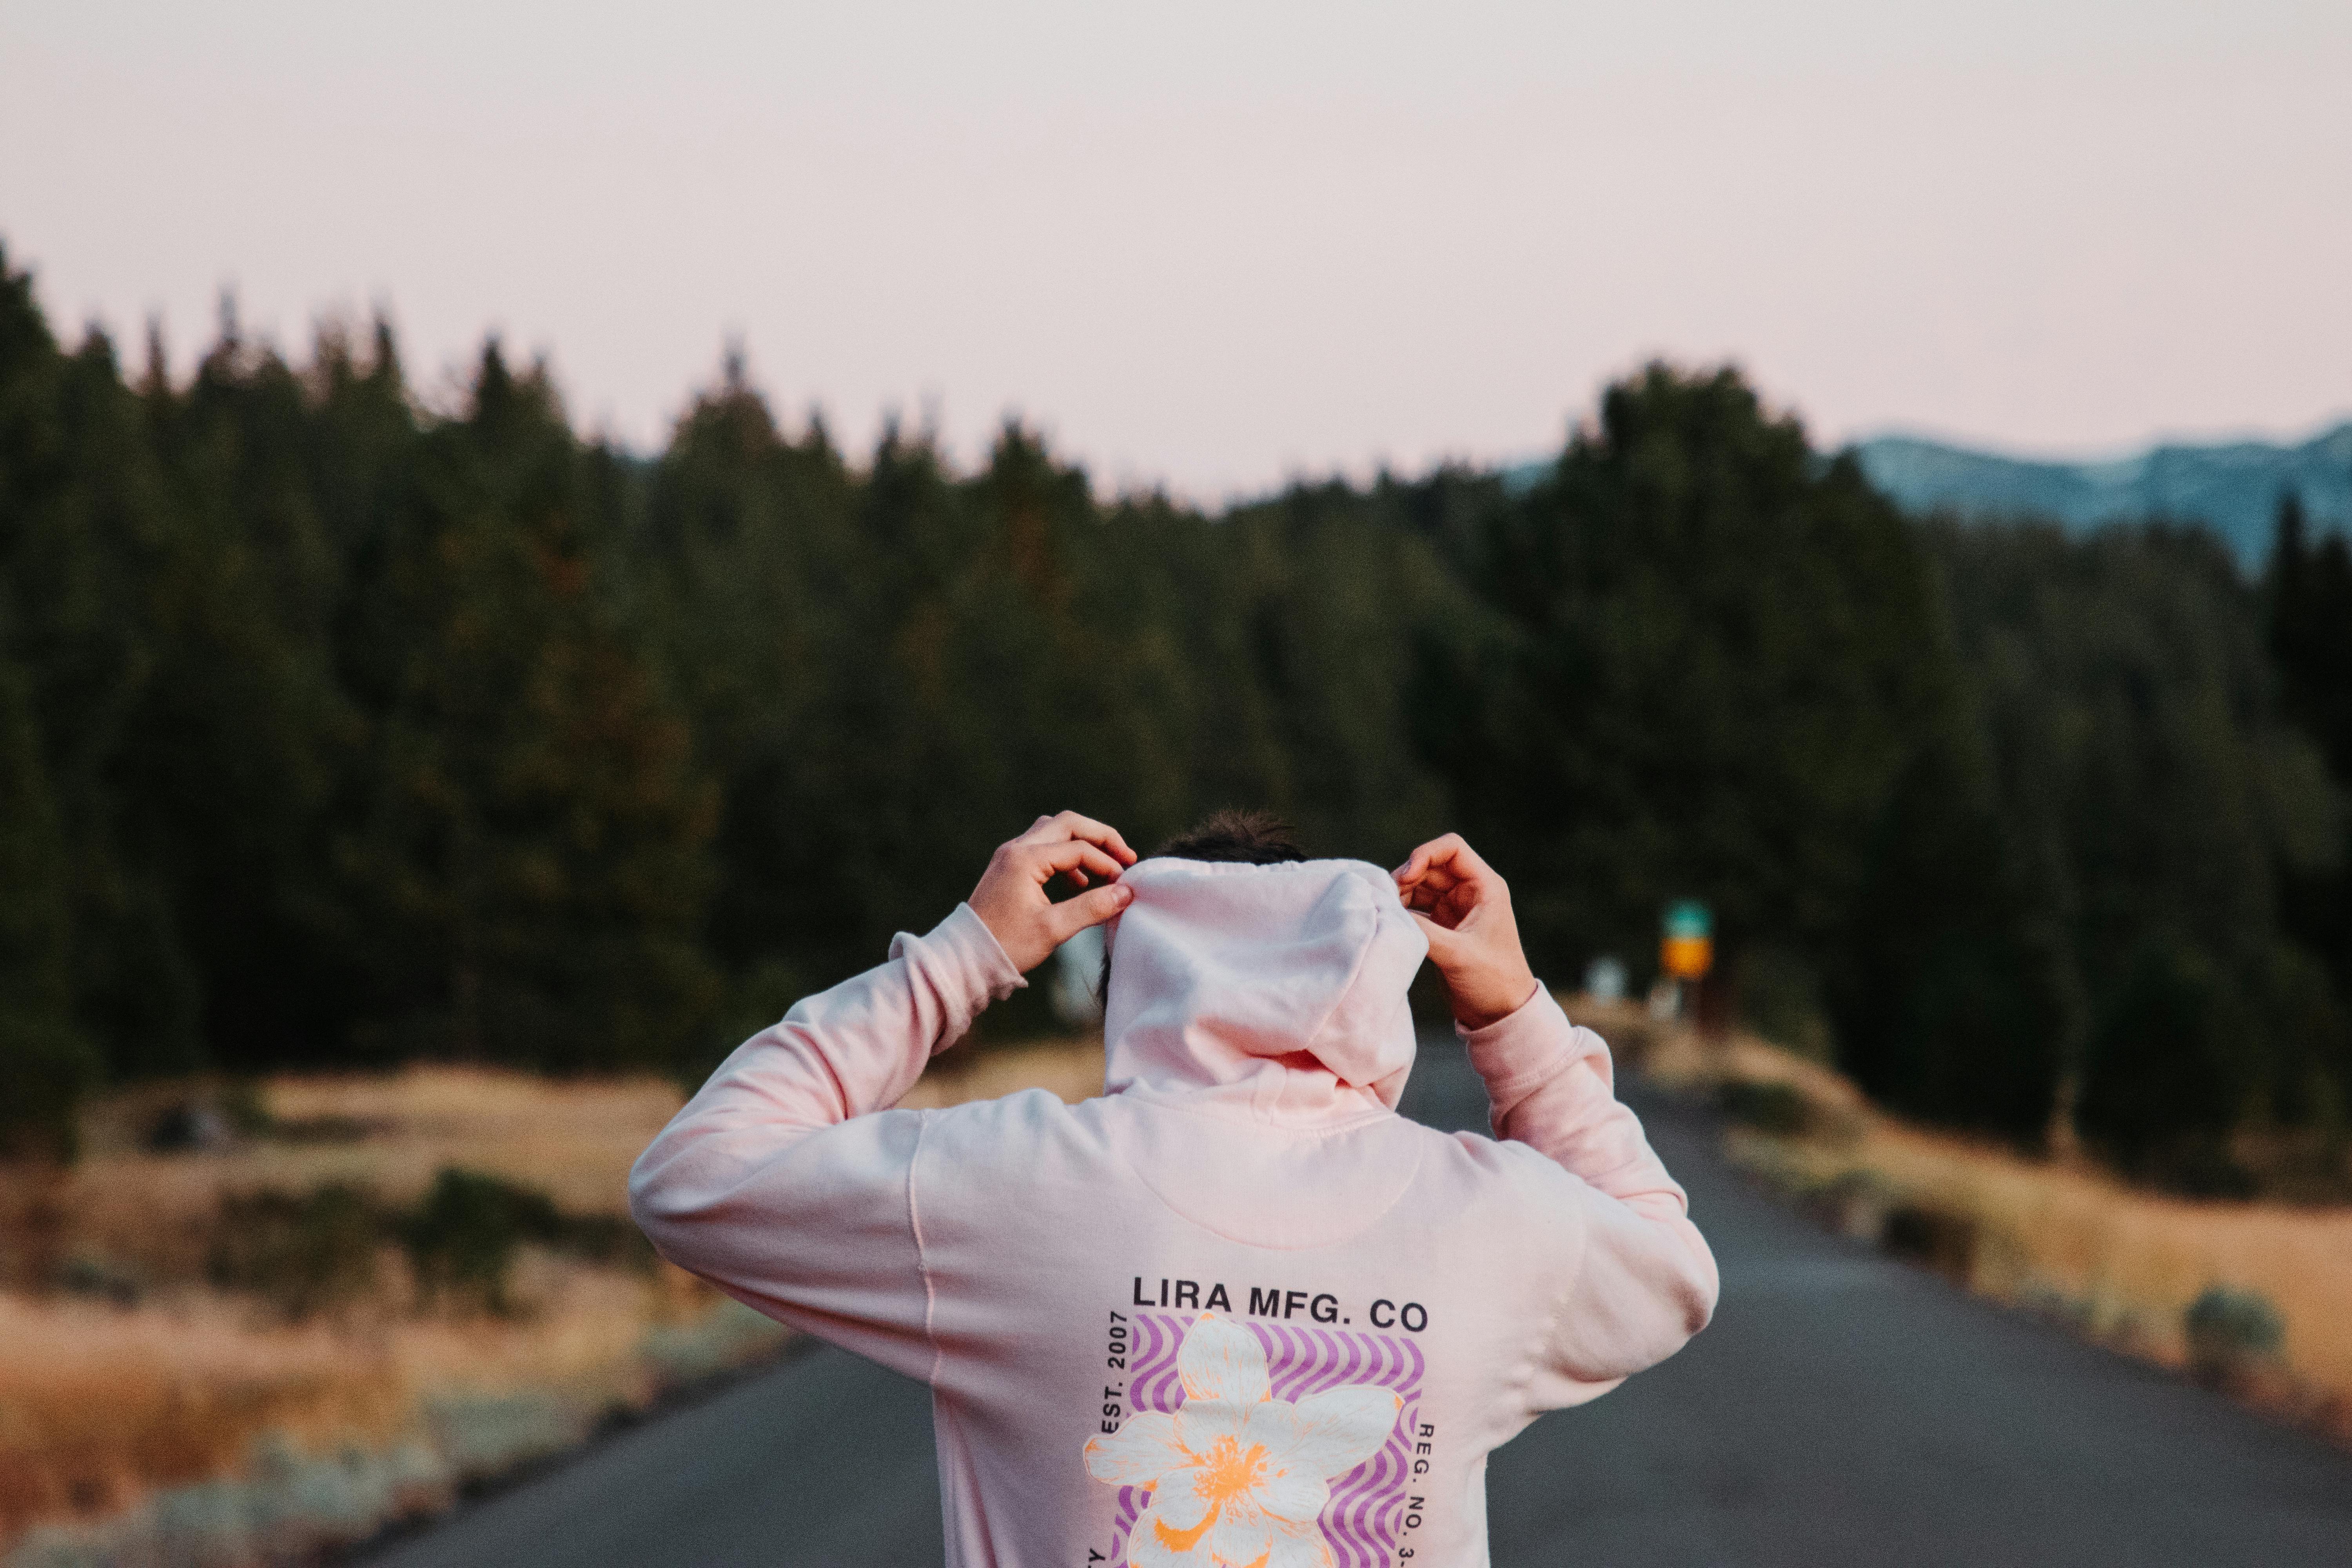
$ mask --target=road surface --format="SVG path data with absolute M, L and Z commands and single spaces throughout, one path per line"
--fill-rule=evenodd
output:
M 1725 1292 L 1715 1323 L 1678 1356 L 1588 1407 L 1547 1416 L 1493 1458 L 1488 1484 L 1494 1562 L 1505 1568 L 2352 1568 L 2352 1457 L 2251 1415 L 2203 1391 L 1959 1293 L 1941 1281 L 1818 1232 L 1748 1187 L 1720 1159 L 1705 1119 L 1637 1096 L 1659 1150 L 1685 1184 L 1721 1264 Z M 925 1390 L 824 1346 L 686 1411 L 620 1436 L 568 1465 L 375 1554 L 370 1568 L 905 1568 L 942 1560 L 937 1483 Z M 1484 1093 L 1450 1038 L 1425 1049 L 1404 1109 L 1436 1126 L 1484 1128 Z

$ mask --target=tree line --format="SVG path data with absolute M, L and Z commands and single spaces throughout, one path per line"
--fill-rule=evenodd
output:
M 788 428 L 731 360 L 650 458 L 579 436 L 546 370 L 486 344 L 458 407 L 420 398 L 388 327 L 324 331 L 299 365 L 229 321 L 190 377 L 174 379 L 154 342 L 135 371 L 100 330 L 68 347 L 0 258 L 0 1116 L 13 1148 L 58 1150 L 79 1095 L 136 1076 L 457 1058 L 572 1070 L 699 1070 L 736 1039 L 950 909 L 993 846 L 1045 809 L 1080 808 L 1147 846 L 1220 805 L 1284 812 L 1316 851 L 1391 862 L 1433 832 L 1459 827 L 1509 875 L 1530 951 L 1556 984 L 1612 953 L 1646 979 L 1665 899 L 1707 900 L 1726 955 L 1717 1003 L 1841 1065 L 1895 1108 L 2030 1145 L 2077 1139 L 2130 1171 L 2206 1191 L 2248 1182 L 2250 1135 L 2340 1162 L 2352 1102 L 2352 890 L 2345 851 L 2352 762 L 2352 565 L 2288 509 L 2267 578 L 2247 584 L 2208 534 L 2158 525 L 2095 534 L 1907 518 L 1732 371 L 1652 366 L 1610 388 L 1534 481 L 1467 468 L 1307 484 L 1212 515 L 1154 494 L 1108 496 L 1018 424 L 969 472 L 903 426 L 853 458 L 815 416 Z M 992 1026 L 1038 1026 L 1034 990 Z

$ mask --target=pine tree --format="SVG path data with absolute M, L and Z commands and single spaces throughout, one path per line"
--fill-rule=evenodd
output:
M 182 1068 L 198 1059 L 200 979 L 132 812 L 126 763 L 142 736 L 139 715 L 160 660 L 150 603 L 170 510 L 136 399 L 124 385 L 109 341 L 96 331 L 70 355 L 58 346 L 34 300 L 30 279 L 0 258 L 0 654 L 17 668 L 33 747 L 66 859 L 72 941 L 68 961 L 74 1024 L 116 1072 Z
M 2291 1088 L 2300 1081 L 2311 1121 L 2322 1121 L 2341 1134 L 2352 1134 L 2352 547 L 2340 531 L 2313 542 L 2299 500 L 2292 494 L 2281 498 L 2274 544 L 2263 588 L 2266 645 L 2277 671 L 2281 706 L 2323 754 L 2334 786 L 2336 827 L 2326 853 L 2282 870 L 2282 922 L 2325 975 L 2325 985 L 2306 984 L 2300 1003 L 2302 1061 L 2286 1068 Z
M 2074 1120 L 2086 1141 L 2147 1176 L 2209 1189 L 2228 1183 L 2224 1132 L 2251 1119 L 2305 1119 L 2311 1110 L 2296 956 L 2278 921 L 2278 874 L 2325 851 L 2330 808 L 2324 774 L 2308 743 L 2282 723 L 2263 649 L 2257 605 L 2225 551 L 2207 534 L 2160 528 L 2122 529 L 2071 540 L 2053 525 L 1935 529 L 1979 742 L 1991 767 L 2001 833 L 2027 898 L 2038 951 L 2047 952 L 2066 1031 L 2062 1054 L 2076 1096 Z
M 688 736 L 598 590 L 599 533 L 614 525 L 594 514 L 587 471 L 541 369 L 516 377 L 494 342 L 484 353 L 467 417 L 433 431 L 418 461 L 416 482 L 354 615 L 358 695 L 372 724 L 364 807 L 343 848 L 343 868 L 385 933 L 377 965 L 386 1017 L 373 1033 L 375 1050 L 499 1058 L 559 1069 L 670 1065 L 707 1022 L 713 981 L 698 945 L 711 815 L 708 793 L 692 771 Z
M 2280 499 L 2273 548 L 2265 584 L 2268 647 L 2277 665 L 2284 710 L 2321 745 L 2334 776 L 2352 788 L 2352 544 L 2340 531 L 2314 542 L 2299 498 L 2291 492 Z
M 1846 460 L 1820 464 L 1795 420 L 1769 415 L 1736 371 L 1691 375 L 1655 365 L 1604 394 L 1598 426 L 1577 433 L 1551 474 L 1480 528 L 1453 530 L 1465 574 L 1503 620 L 1439 702 L 1454 709 L 1453 779 L 1469 825 L 1528 885 L 1517 908 L 1533 947 L 1558 973 L 1602 951 L 1646 958 L 1664 900 L 1696 895 L 1711 903 L 1732 970 L 1746 948 L 1772 947 L 1793 967 L 1818 970 L 1864 876 L 1864 850 L 1899 777 L 1938 736 L 1950 700 L 1951 666 L 1938 644 L 1927 570 L 1900 518 Z
M 70 864 L 42 763 L 39 741 L 22 670 L 0 653 L 0 886 L 7 891 L 0 900 L 0 1158 L 28 1154 L 70 1155 L 75 1147 L 74 1111 L 80 1097 L 100 1076 L 100 1058 L 72 1017 Z
M 240 339 L 226 305 L 223 333 L 184 389 L 156 388 L 144 398 L 145 436 L 164 477 L 169 519 L 152 551 L 142 610 L 156 652 L 120 763 L 126 825 L 165 890 L 176 925 L 204 981 L 204 1035 L 210 1061 L 249 1068 L 302 1060 L 335 1047 L 347 1035 L 359 977 L 332 879 L 328 826 L 356 733 L 356 718 L 338 684 L 333 633 L 343 590 L 343 552 L 318 503 L 320 476 L 341 467 L 319 442 L 320 414 L 311 387 L 273 351 Z

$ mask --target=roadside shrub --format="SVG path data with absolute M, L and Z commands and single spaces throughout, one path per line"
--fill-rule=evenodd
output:
M 232 1147 L 237 1135 L 234 1121 L 211 1100 L 202 1097 L 181 1100 L 165 1107 L 150 1123 L 141 1141 L 147 1152 L 159 1153 L 215 1152 Z
M 1728 1121 L 1767 1134 L 1795 1137 L 1808 1131 L 1813 1121 L 1811 1104 L 1796 1086 L 1784 1082 L 1732 1080 L 1722 1085 L 1717 1095 L 1718 1107 Z
M 149 1289 L 144 1274 L 137 1268 L 104 1256 L 84 1253 L 67 1259 L 58 1269 L 54 1279 L 58 1289 L 68 1294 L 102 1300 L 115 1306 L 127 1309 L 138 1306 Z
M 2284 1347 L 2284 1321 L 2276 1308 L 2258 1290 L 2209 1286 L 2184 1311 L 2183 1324 L 2192 1373 L 2210 1384 L 2233 1383 L 2278 1359 Z
M 1957 1283 L 1966 1284 L 1971 1277 L 1979 1238 L 1977 1222 L 1969 1215 L 1917 1203 L 1898 1204 L 1887 1215 L 1881 1244 L 1888 1253 L 1922 1265 Z
M 383 1238 L 384 1220 L 370 1195 L 362 1187 L 329 1182 L 302 1195 L 268 1190 L 223 1196 L 207 1271 L 216 1285 L 261 1296 L 291 1319 L 299 1320 L 330 1306 L 367 1294 L 374 1284 L 378 1249 Z
M 546 1194 L 488 1174 L 457 1167 L 444 1167 L 423 1201 L 399 1225 L 400 1238 L 407 1251 L 421 1296 L 426 1302 L 472 1307 L 503 1315 L 512 1310 L 508 1285 L 515 1258 L 524 1242 L 555 1243 L 562 1239 L 563 1219 Z
M 224 1197 L 207 1265 L 214 1284 L 261 1297 L 295 1321 L 373 1289 L 380 1247 L 398 1243 L 408 1258 L 421 1306 L 509 1313 L 514 1309 L 509 1288 L 514 1261 L 524 1243 L 538 1243 L 601 1265 L 649 1267 L 652 1249 L 624 1218 L 604 1215 L 566 1215 L 545 1193 L 480 1172 L 445 1166 L 418 1203 L 405 1211 L 386 1210 L 361 1187 L 330 1182 L 303 1195 L 267 1190 Z

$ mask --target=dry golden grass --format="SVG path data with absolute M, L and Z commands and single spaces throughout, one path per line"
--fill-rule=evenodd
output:
M 253 1142 L 220 1153 L 157 1155 L 138 1149 L 119 1110 L 100 1107 L 84 1160 L 65 1173 L 0 1175 L 0 1247 L 17 1255 L 0 1278 L 37 1276 L 76 1256 L 110 1259 L 163 1280 L 199 1274 L 204 1240 L 223 1194 L 268 1189 L 304 1193 L 325 1182 L 354 1182 L 393 1204 L 414 1199 L 444 1166 L 463 1166 L 543 1190 L 567 1213 L 625 1215 L 627 1168 L 683 1101 L 676 1086 L 656 1079 L 554 1081 L 498 1069 L 422 1066 L 391 1075 L 280 1077 L 262 1085 L 263 1104 L 272 1118 L 296 1124 L 337 1121 L 369 1131 L 355 1141 L 321 1142 Z M 1101 1091 L 1100 1042 L 1074 1039 L 942 1057 L 906 1099 L 908 1107 L 940 1106 L 1042 1086 L 1072 1101 Z
M 1873 1116 L 1852 1142 L 1801 1144 L 1792 1153 L 1799 1169 L 1817 1183 L 1865 1172 L 1927 1205 L 1974 1217 L 1985 1239 L 1972 1269 L 1972 1287 L 2007 1300 L 2052 1292 L 2084 1304 L 2096 1322 L 2126 1330 L 2155 1358 L 2177 1364 L 2186 1357 L 2180 1325 L 2187 1307 L 2210 1285 L 2257 1290 L 2278 1309 L 2285 1325 L 2284 1360 L 2301 1376 L 2335 1394 L 2352 1397 L 2352 1211 L 2180 1199 L 2131 1188 L 2095 1170 L 2057 1165 Z
M 121 1260 L 161 1278 L 184 1278 L 201 1268 L 200 1246 L 222 1194 L 266 1189 L 301 1193 L 331 1180 L 367 1185 L 388 1202 L 405 1202 L 425 1189 L 443 1165 L 464 1166 L 541 1188 L 570 1213 L 625 1213 L 625 1173 L 637 1153 L 676 1110 L 682 1099 L 674 1085 L 650 1079 L 558 1083 L 500 1070 L 433 1067 L 383 1076 L 286 1077 L 262 1086 L 263 1105 L 273 1117 L 294 1123 L 338 1120 L 370 1131 L 358 1141 L 312 1143 L 261 1141 L 217 1153 L 157 1155 L 143 1152 L 106 1126 L 109 1112 L 101 1107 L 87 1156 L 38 1198 L 54 1217 L 48 1250 Z
M 264 1434 L 308 1451 L 378 1447 L 416 1428 L 422 1412 L 436 1398 L 533 1391 L 583 1414 L 643 1403 L 656 1391 L 653 1373 L 638 1352 L 651 1325 L 709 1310 L 710 1298 L 679 1276 L 648 1279 L 539 1258 L 527 1286 L 532 1308 L 523 1318 L 451 1321 L 377 1316 L 291 1326 L 262 1319 L 247 1304 L 197 1292 L 128 1310 L 78 1300 L 0 1296 L 0 1543 L 37 1521 L 111 1514 L 158 1489 L 238 1473 Z
M 162 1097 L 152 1088 L 99 1106 L 91 1115 L 85 1160 L 69 1171 L 0 1170 L 0 1245 L 14 1279 L 46 1280 L 62 1260 L 92 1258 L 146 1283 L 146 1300 L 129 1309 L 66 1296 L 0 1292 L 0 1552 L 31 1525 L 118 1517 L 160 1489 L 240 1474 L 264 1437 L 313 1454 L 414 1440 L 438 1401 L 526 1395 L 585 1421 L 604 1408 L 642 1405 L 665 1375 L 647 1337 L 667 1325 L 691 1336 L 721 1308 L 714 1293 L 665 1265 L 650 1275 L 528 1251 L 516 1279 L 516 1318 L 411 1316 L 396 1258 L 386 1258 L 387 1298 L 298 1326 L 204 1286 L 204 1261 L 223 1194 L 353 1182 L 392 1203 L 414 1198 L 444 1165 L 461 1165 L 542 1189 L 571 1213 L 625 1213 L 626 1170 L 682 1100 L 675 1086 L 655 1079 L 554 1082 L 498 1070 L 433 1067 L 379 1076 L 283 1077 L 262 1085 L 264 1107 L 278 1122 L 343 1125 L 346 1142 L 251 1142 L 219 1153 L 146 1153 L 135 1138 Z M 949 1057 L 909 1094 L 908 1105 L 938 1106 L 1040 1086 L 1072 1100 L 1100 1090 L 1101 1047 L 1083 1040 Z M 757 1337 L 725 1327 L 716 1356 Z
M 2091 1165 L 2027 1158 L 2009 1149 L 1921 1128 L 1871 1108 L 1851 1083 L 1823 1066 L 1749 1037 L 1706 1043 L 1687 1030 L 1652 1031 L 1643 1069 L 1666 1082 L 1697 1086 L 1730 1080 L 1791 1084 L 1816 1108 L 1823 1131 L 1801 1140 L 1733 1133 L 1733 1153 L 1802 1187 L 1820 1189 L 1844 1179 L 1874 1183 L 1908 1201 L 1972 1219 L 1979 1233 L 1966 1283 L 1984 1294 L 2015 1302 L 2068 1302 L 2085 1327 L 2151 1359 L 2177 1366 L 2186 1360 L 2182 1315 L 2209 1286 L 2256 1290 L 2277 1309 L 2284 1323 L 2284 1362 L 2296 1379 L 2341 1401 L 2352 1401 L 2352 1208 L 2183 1199 L 2132 1186 Z M 1596 1027 L 1642 1030 L 1647 1022 L 1621 1010 L 1591 1018 Z M 1580 1019 L 1596 1010 L 1570 1004 Z
M 37 1520 L 112 1512 L 152 1489 L 225 1474 L 240 1463 L 252 1435 L 268 1429 L 371 1438 L 383 1436 L 404 1414 L 396 1375 L 384 1357 L 328 1331 L 257 1332 L 229 1303 L 200 1303 L 172 1312 L 0 1298 L 0 1542 Z

